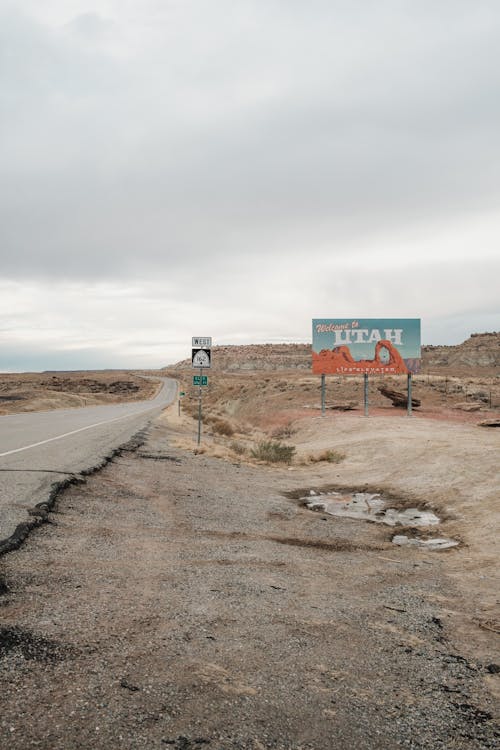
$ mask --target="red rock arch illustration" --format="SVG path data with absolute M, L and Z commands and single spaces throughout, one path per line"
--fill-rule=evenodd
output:
M 361 360 L 357 361 L 352 357 L 349 347 L 345 345 L 339 346 L 331 350 L 325 349 L 318 353 L 313 352 L 313 372 L 317 374 L 357 374 L 364 373 L 381 374 L 389 372 L 395 374 L 407 374 L 409 371 L 401 355 L 389 340 L 382 340 L 376 343 L 374 360 Z M 389 359 L 386 363 L 382 361 L 381 356 L 384 350 L 388 351 Z

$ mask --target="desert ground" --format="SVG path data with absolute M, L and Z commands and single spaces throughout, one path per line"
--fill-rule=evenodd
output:
M 477 424 L 498 417 L 496 376 L 489 374 L 425 374 L 416 378 L 415 393 L 423 404 L 410 416 L 390 404 L 371 383 L 369 418 L 363 412 L 362 383 L 329 379 L 326 414 L 320 414 L 318 378 L 297 370 L 212 372 L 202 398 L 203 423 L 201 443 L 197 443 L 198 390 L 191 387 L 192 371 L 182 367 L 171 370 L 184 394 L 101 471 L 61 492 L 49 522 L 34 532 L 20 549 L 0 559 L 0 745 L 11 748 L 121 748 L 330 750 L 334 748 L 497 748 L 500 743 L 500 630 L 498 544 L 499 430 Z M 354 492 L 370 499 L 379 495 L 395 513 L 410 508 L 434 514 L 440 522 L 420 529 L 409 524 L 385 525 L 375 513 L 368 520 L 331 515 L 320 502 L 344 503 Z M 457 546 L 435 550 L 416 544 L 439 538 L 451 539 Z M 274 444 L 282 447 L 283 463 L 269 450 Z M 405 536 L 409 544 L 394 545 L 394 536 Z
M 21 413 L 28 411 L 43 411 L 60 408 L 73 408 L 140 400 L 152 397 L 157 389 L 155 382 L 136 373 L 116 371 L 102 372 L 89 372 L 9 373 L 0 373 L 0 415 Z

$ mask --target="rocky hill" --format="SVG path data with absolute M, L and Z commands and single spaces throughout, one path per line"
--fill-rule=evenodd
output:
M 461 344 L 454 346 L 422 346 L 423 364 L 425 370 L 432 371 L 442 369 L 452 370 L 456 369 L 460 371 L 471 368 L 486 373 L 487 370 L 491 375 L 500 374 L 500 332 L 472 334 L 470 338 Z
M 216 346 L 212 348 L 212 369 L 222 371 L 275 370 L 298 369 L 310 370 L 311 366 L 311 344 L 252 344 L 250 345 L 238 345 Z M 178 369 L 191 368 L 191 360 L 184 360 L 168 369 Z
M 422 372 L 449 374 L 476 374 L 491 375 L 500 374 L 500 332 L 473 334 L 464 343 L 454 346 L 422 346 Z M 290 369 L 311 370 L 312 364 L 311 344 L 253 344 L 251 345 L 238 345 L 216 346 L 212 348 L 212 371 L 274 371 Z M 186 359 L 169 368 L 171 370 L 191 368 L 191 361 Z

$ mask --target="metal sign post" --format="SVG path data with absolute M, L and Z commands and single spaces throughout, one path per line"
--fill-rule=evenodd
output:
M 202 373 L 203 369 L 200 367 L 199 387 L 198 408 L 198 425 L 197 444 L 200 445 L 201 439 L 201 432 L 202 410 L 202 385 L 201 387 Z
M 368 375 L 366 372 L 364 375 L 364 413 L 365 417 L 369 417 L 369 410 L 368 393 L 369 395 L 368 386 Z
M 185 392 L 184 391 L 180 391 L 178 401 L 178 413 L 179 417 L 181 413 L 181 398 L 185 396 Z
M 412 374 L 408 372 L 407 379 L 407 413 L 410 418 L 412 414 Z
M 324 374 L 322 374 L 321 377 L 321 408 L 322 416 L 326 415 L 325 414 L 326 404 L 326 396 L 325 379 L 326 379 Z
M 202 374 L 204 369 L 211 367 L 211 353 L 212 337 L 192 337 L 192 364 L 193 368 L 199 368 L 199 376 L 193 376 L 193 385 L 199 385 L 198 398 L 198 425 L 197 444 L 200 445 L 201 439 L 202 407 L 202 386 L 208 385 L 208 378 Z

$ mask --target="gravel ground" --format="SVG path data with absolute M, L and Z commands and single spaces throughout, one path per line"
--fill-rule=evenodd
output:
M 454 611 L 468 605 L 447 572 L 448 554 L 395 549 L 385 527 L 312 513 L 286 494 L 318 483 L 314 466 L 290 470 L 236 464 L 172 448 L 166 423 L 160 420 L 151 427 L 142 446 L 126 452 L 81 485 L 70 487 L 60 496 L 48 524 L 35 531 L 20 549 L 0 559 L 0 746 L 13 750 L 35 747 L 56 750 L 79 748 L 250 750 L 303 750 L 421 748 L 500 748 L 496 706 L 487 681 L 499 679 L 494 651 L 489 658 L 471 659 L 457 639 L 447 601 L 454 600 Z

